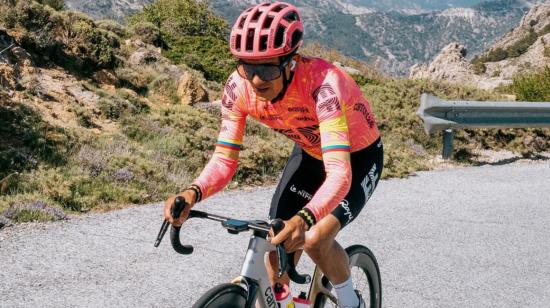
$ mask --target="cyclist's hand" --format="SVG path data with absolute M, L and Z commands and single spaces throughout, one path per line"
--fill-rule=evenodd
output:
M 271 243 L 274 245 L 279 245 L 277 244 L 283 243 L 286 252 L 292 252 L 302 248 L 305 243 L 305 233 L 307 229 L 307 225 L 302 218 L 298 216 L 295 216 L 290 219 L 285 221 L 284 220 L 285 226 L 276 236 L 271 239 Z
M 169 221 L 172 225 L 177 226 L 181 226 L 185 221 L 188 217 L 191 209 L 194 204 L 196 199 L 195 192 L 191 190 L 185 190 L 178 195 L 168 198 L 165 202 L 164 211 L 164 215 L 165 219 Z M 180 215 L 180 217 L 176 220 L 172 217 L 171 212 L 176 196 L 181 196 L 186 200 L 184 201 L 188 204 L 185 208 Z

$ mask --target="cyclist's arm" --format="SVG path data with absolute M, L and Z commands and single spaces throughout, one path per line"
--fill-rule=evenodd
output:
M 317 116 L 319 120 L 320 126 L 322 157 L 326 174 L 326 179 L 313 197 L 311 201 L 306 205 L 305 209 L 310 211 L 314 215 L 316 223 L 331 212 L 347 194 L 351 185 L 352 175 L 350 159 L 350 144 L 347 119 L 344 112 L 346 107 L 345 103 L 342 99 L 339 89 L 345 85 L 343 80 L 338 74 L 331 72 L 326 77 L 323 85 L 316 95 Z
M 231 76 L 227 83 L 222 100 L 222 121 L 219 135 L 214 154 L 197 179 L 192 184 L 198 186 L 201 192 L 201 201 L 221 190 L 227 185 L 233 176 L 237 168 L 239 152 L 242 147 L 242 143 L 246 122 L 246 114 L 239 109 L 239 100 L 243 98 L 237 97 L 235 85 Z

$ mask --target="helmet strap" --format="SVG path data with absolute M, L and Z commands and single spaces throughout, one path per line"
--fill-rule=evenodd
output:
M 281 61 L 286 60 L 285 58 L 290 56 L 291 60 L 290 61 L 291 68 L 290 75 L 287 79 L 286 68 L 282 75 L 283 79 L 283 87 L 279 94 L 270 102 L 274 103 L 282 99 L 286 93 L 288 87 L 292 81 L 294 76 L 294 70 L 296 65 L 296 61 L 292 59 L 292 58 L 296 53 L 297 52 L 293 52 L 293 53 L 287 56 L 286 57 L 281 57 Z

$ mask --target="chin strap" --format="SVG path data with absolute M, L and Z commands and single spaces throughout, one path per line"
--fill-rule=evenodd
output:
M 289 78 L 287 78 L 286 72 L 283 72 L 283 88 L 277 96 L 270 102 L 275 103 L 282 99 L 286 93 L 288 87 L 292 81 L 294 76 L 294 71 L 296 64 L 296 62 L 293 58 L 290 63 L 291 65 L 291 70 Z

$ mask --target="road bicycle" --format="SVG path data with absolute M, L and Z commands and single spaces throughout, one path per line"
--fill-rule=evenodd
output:
M 294 253 L 287 254 L 282 245 L 272 246 L 269 240 L 269 232 L 272 228 L 275 234 L 284 228 L 283 220 L 277 219 L 270 223 L 262 220 L 253 220 L 249 221 L 230 218 L 191 209 L 189 218 L 198 218 L 207 219 L 219 222 L 230 234 L 237 234 L 248 231 L 252 232 L 240 276 L 230 283 L 224 283 L 214 287 L 205 293 L 193 306 L 197 308 L 241 308 L 245 307 L 280 308 L 275 299 L 275 294 L 267 273 L 265 262 L 265 254 L 270 251 L 276 250 L 279 265 L 278 270 L 279 277 L 286 271 L 293 282 L 300 284 L 309 284 L 309 291 L 306 299 L 311 303 L 311 307 L 337 307 L 337 298 L 331 284 L 317 266 L 314 271 L 313 276 L 300 274 L 296 270 L 294 262 Z M 366 246 L 354 245 L 344 249 L 349 257 L 351 271 L 355 289 L 361 293 L 365 302 L 374 308 L 381 308 L 382 297 L 381 278 L 376 258 Z M 172 226 L 170 234 L 171 243 L 175 251 L 184 255 L 193 253 L 193 247 L 189 245 L 183 245 L 180 240 L 180 227 Z M 183 198 L 177 196 L 172 212 L 172 217 L 178 217 L 186 205 Z M 169 223 L 165 220 L 154 247 L 158 246 L 168 227 Z

